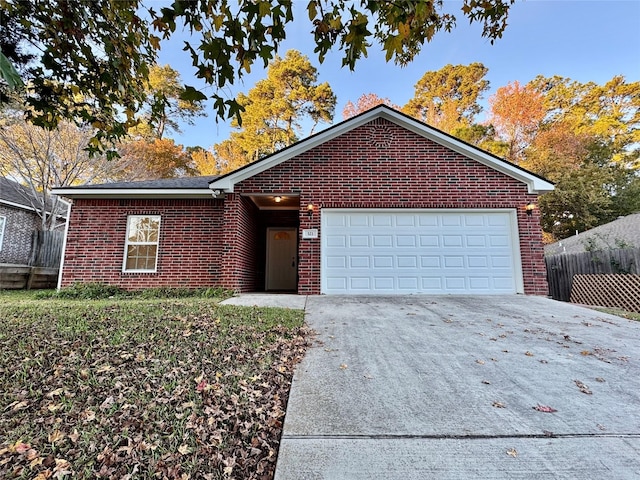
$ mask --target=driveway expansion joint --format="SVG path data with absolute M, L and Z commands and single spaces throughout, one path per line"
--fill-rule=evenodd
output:
M 283 435 L 281 440 L 384 440 L 413 439 L 441 440 L 442 439 L 465 440 L 502 439 L 531 439 L 568 438 L 572 439 L 577 438 L 640 438 L 640 433 L 576 433 L 558 434 L 554 433 L 550 434 L 540 433 L 542 434 L 509 434 L 479 435 L 475 434 L 467 435 L 434 434 L 420 435 L 391 434 L 377 435 Z

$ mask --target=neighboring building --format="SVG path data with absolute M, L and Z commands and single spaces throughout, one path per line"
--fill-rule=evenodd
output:
M 621 248 L 640 248 L 640 213 L 635 213 L 619 218 L 616 220 L 554 243 L 545 246 L 545 255 L 581 253 L 586 251 L 607 250 Z
M 33 232 L 41 229 L 41 220 L 34 205 L 38 204 L 40 200 L 34 197 L 30 189 L 16 182 L 0 176 L 0 263 L 28 265 L 32 250 Z M 63 229 L 66 219 L 66 203 L 64 203 L 64 211 L 59 212 L 57 218 L 57 228 Z
M 224 176 L 109 184 L 57 189 L 55 193 L 73 199 L 61 283 L 64 287 L 76 282 L 104 282 L 132 289 L 163 286 L 186 287 L 220 286 L 238 291 L 293 291 L 302 294 L 379 293 L 548 294 L 538 210 L 527 212 L 526 207 L 554 186 L 536 175 L 385 106 L 379 106 Z

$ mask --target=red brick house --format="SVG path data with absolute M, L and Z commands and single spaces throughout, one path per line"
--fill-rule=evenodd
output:
M 552 190 L 554 185 L 538 176 L 387 107 L 379 106 L 224 176 L 189 178 L 62 188 L 54 193 L 73 199 L 60 286 L 78 282 L 104 282 L 130 288 L 165 286 L 186 287 L 221 286 L 238 291 L 292 291 L 304 294 L 381 293 L 548 294 L 538 210 L 534 208 L 538 195 Z

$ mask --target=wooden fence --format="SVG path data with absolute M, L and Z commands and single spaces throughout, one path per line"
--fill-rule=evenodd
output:
M 64 232 L 60 231 L 33 231 L 32 248 L 29 263 L 30 266 L 52 268 L 59 268 L 61 261 L 64 236 Z
M 559 254 L 545 257 L 550 296 L 554 299 L 569 302 L 574 276 L 578 274 L 640 274 L 640 248 L 620 249 L 586 252 L 571 254 Z

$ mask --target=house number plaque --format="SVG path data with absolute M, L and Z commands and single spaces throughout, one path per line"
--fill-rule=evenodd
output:
M 317 239 L 318 237 L 318 229 L 303 229 L 302 232 L 302 238 L 305 239 Z

